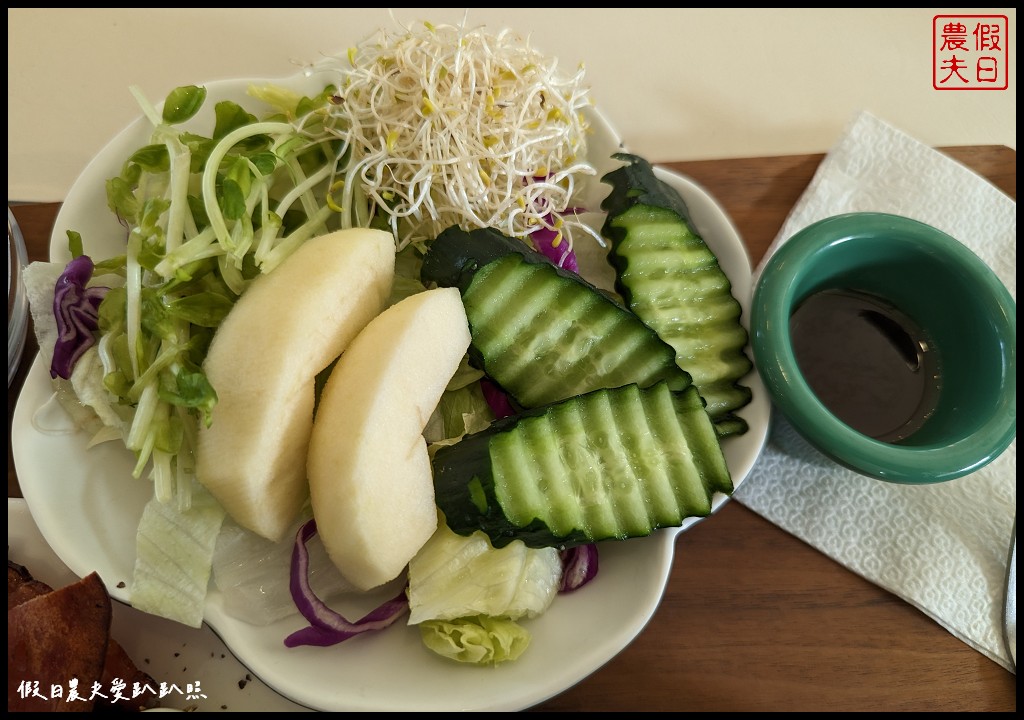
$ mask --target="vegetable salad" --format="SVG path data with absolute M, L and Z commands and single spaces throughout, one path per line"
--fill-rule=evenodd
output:
M 596 172 L 586 161 L 586 120 L 581 110 L 590 102 L 581 67 L 568 75 L 515 34 L 428 24 L 369 39 L 336 61 L 335 79 L 314 96 L 301 96 L 277 84 L 250 87 L 251 103 L 219 102 L 210 110 L 205 87 L 175 88 L 159 106 L 132 90 L 152 128 L 149 142 L 124 159 L 120 174 L 106 181 L 107 203 L 125 228 L 123 255 L 96 259 L 84 254 L 85 239 L 69 230 L 67 243 L 73 259 L 59 274 L 37 272 L 38 281 L 54 283 L 53 316 L 55 341 L 45 348 L 59 395 L 94 434 L 94 441 L 117 440 L 136 456 L 134 476 L 153 481 L 154 495 L 140 528 L 133 602 L 138 608 L 198 626 L 217 540 L 226 521 L 195 474 L 196 433 L 217 401 L 217 391 L 204 376 L 203 359 L 217 328 L 256 276 L 271 272 L 307 239 L 345 226 L 390 229 L 399 249 L 394 299 L 419 291 L 419 258 L 441 228 L 496 226 L 573 268 L 573 235 L 580 231 L 601 239 L 577 218 L 576 199 L 583 180 Z M 482 374 L 467 367 L 453 382 L 432 424 L 434 440 L 449 442 L 494 417 L 479 383 Z M 518 652 L 477 655 L 476 661 L 492 662 L 516 656 Z M 575 587 L 593 575 L 595 557 L 568 587 Z M 556 557 L 544 567 L 560 569 L 569 558 Z M 434 626 L 428 646 L 449 631 Z

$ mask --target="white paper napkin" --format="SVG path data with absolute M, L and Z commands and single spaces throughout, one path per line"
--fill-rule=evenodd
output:
M 953 481 L 926 486 L 902 486 L 868 478 L 835 464 L 804 441 L 776 408 L 766 449 L 736 494 L 737 500 L 853 571 L 911 603 L 969 645 L 1014 672 L 1003 638 L 1003 599 L 1009 547 L 1016 511 L 1016 441 L 994 462 L 975 473 Z M 932 225 L 961 240 L 991 266 L 1015 298 L 1016 246 L 1016 202 L 973 171 L 865 112 L 853 120 L 837 145 L 827 154 L 807 190 L 792 210 L 765 258 L 797 231 L 824 217 L 855 211 L 877 211 L 904 215 Z

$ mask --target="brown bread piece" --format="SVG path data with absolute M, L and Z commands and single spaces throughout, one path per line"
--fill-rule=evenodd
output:
M 109 595 L 98 574 L 92 573 L 78 582 L 57 590 L 37 596 L 8 610 L 8 712 L 45 712 L 92 711 L 95 703 L 90 699 L 93 684 L 100 681 L 106 656 L 112 612 Z M 37 683 L 41 697 L 20 692 L 23 683 Z M 77 692 L 83 700 L 69 700 L 70 684 L 75 678 L 78 682 Z M 51 698 L 50 686 L 62 687 L 61 698 Z
M 98 697 L 92 705 L 94 710 L 139 711 L 156 707 L 158 703 L 156 692 L 158 686 L 150 675 L 140 670 L 120 644 L 109 636 L 109 626 L 108 622 L 108 637 L 102 670 L 99 680 L 101 691 L 108 698 Z M 54 592 L 52 587 L 35 579 L 25 567 L 8 560 L 8 611 L 37 597 Z M 127 684 L 123 693 L 124 699 L 110 698 L 110 690 L 116 678 Z M 14 682 L 13 693 L 10 685 L 12 679 L 9 672 L 9 711 L 17 693 L 17 685 L 20 680 Z M 136 683 L 142 688 L 150 688 L 132 699 L 132 692 Z M 32 678 L 40 680 L 41 694 L 49 695 L 48 686 L 43 683 L 41 678 Z M 83 709 L 77 706 L 86 704 L 76 702 L 74 707 L 65 709 Z M 66 695 L 67 689 L 67 680 L 61 683 Z M 9 639 L 12 619 L 9 615 Z M 84 690 L 91 690 L 91 683 Z M 80 689 L 84 686 L 80 681 Z M 39 704 L 38 697 L 35 704 Z
M 26 601 L 38 596 L 53 591 L 50 586 L 33 578 L 26 568 L 9 560 L 8 565 L 8 610 Z

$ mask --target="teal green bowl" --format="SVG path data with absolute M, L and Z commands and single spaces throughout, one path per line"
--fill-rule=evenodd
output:
M 824 219 L 798 232 L 776 251 L 763 268 L 756 283 L 751 310 L 751 343 L 756 365 L 774 404 L 805 439 L 839 464 L 871 477 L 902 484 L 926 484 L 952 480 L 978 470 L 999 456 L 1016 437 L 1016 303 L 993 271 L 961 242 L 935 228 L 904 217 L 879 213 L 852 213 Z M 817 376 L 812 390 L 810 362 L 795 351 L 795 342 L 820 346 L 848 339 L 832 321 L 813 334 L 790 329 L 793 313 L 837 292 L 869 297 L 896 311 L 926 334 L 925 346 L 937 361 L 933 368 L 936 385 L 926 408 L 923 403 L 907 435 L 887 437 L 856 428 L 835 399 L 825 402 L 826 390 Z M 843 388 L 837 395 L 849 401 L 857 399 L 889 409 L 896 404 L 895 395 L 882 391 L 876 401 L 864 394 L 879 390 L 882 383 L 862 382 Z M 836 365 L 861 360 L 860 345 L 852 341 Z M 839 372 L 837 382 L 854 376 Z M 893 330 L 905 345 L 909 339 Z

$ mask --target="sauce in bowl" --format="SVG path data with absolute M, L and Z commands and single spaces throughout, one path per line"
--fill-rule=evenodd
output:
M 805 379 L 818 398 L 835 416 L 857 431 L 883 442 L 897 442 L 910 436 L 921 427 L 936 408 L 941 387 L 940 356 L 937 348 L 926 331 L 898 308 L 875 295 L 854 290 L 830 289 L 810 295 L 796 308 L 790 319 L 790 331 L 794 355 Z

